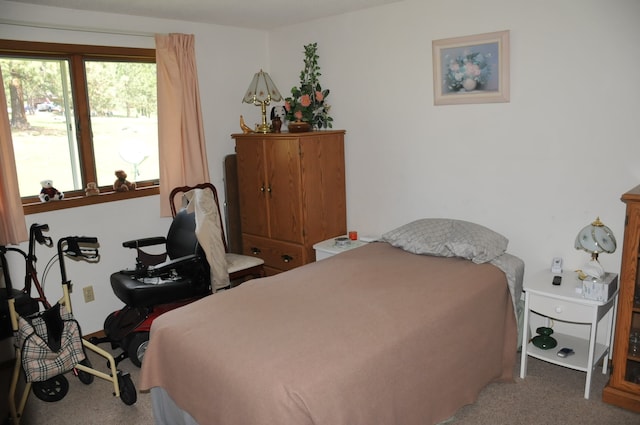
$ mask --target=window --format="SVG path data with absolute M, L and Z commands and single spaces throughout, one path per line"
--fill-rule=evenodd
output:
M 96 182 L 102 194 L 113 192 L 116 170 L 124 170 L 128 180 L 134 182 L 140 189 L 152 188 L 131 196 L 139 196 L 158 193 L 159 167 L 157 128 L 156 76 L 155 53 L 154 49 L 140 49 L 10 41 L 0 39 L 0 61 L 12 135 L 20 192 L 26 213 L 123 198 L 105 196 L 86 198 L 84 190 L 89 182 Z M 41 180 L 53 180 L 53 186 L 65 195 L 63 202 L 50 202 L 35 209 L 29 208 L 40 204 Z M 80 203 L 67 201 L 83 199 Z

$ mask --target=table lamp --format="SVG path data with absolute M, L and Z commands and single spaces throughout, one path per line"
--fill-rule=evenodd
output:
M 282 100 L 282 97 L 269 75 L 261 70 L 255 74 L 251 83 L 243 99 L 243 103 L 252 103 L 257 106 L 261 106 L 262 121 L 261 125 L 257 126 L 256 132 L 263 133 L 268 133 L 272 131 L 266 120 L 266 106 L 272 101 L 278 101 Z
M 599 216 L 595 221 L 581 230 L 578 234 L 575 241 L 575 248 L 584 250 L 592 254 L 591 260 L 585 264 L 580 275 L 581 278 L 590 277 L 600 281 L 605 275 L 604 269 L 597 259 L 600 252 L 611 253 L 615 251 L 617 246 L 615 238 L 611 230 L 600 221 Z

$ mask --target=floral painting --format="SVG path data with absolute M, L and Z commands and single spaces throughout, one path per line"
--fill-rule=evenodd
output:
M 433 41 L 434 77 L 434 101 L 435 105 L 446 104 L 504 102 L 509 102 L 508 30 L 496 33 L 492 33 Z
M 497 60 L 498 58 L 498 43 L 491 43 L 474 46 L 467 46 L 460 48 L 443 49 L 441 64 L 443 68 L 442 73 L 445 77 L 442 82 L 443 86 L 443 92 L 447 93 L 477 90 L 498 90 L 498 82 L 499 72 Z

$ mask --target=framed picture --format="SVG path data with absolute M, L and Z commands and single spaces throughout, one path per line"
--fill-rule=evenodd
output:
M 434 105 L 510 102 L 509 85 L 509 30 L 497 32 L 460 37 L 437 40 L 432 41 L 434 77 Z

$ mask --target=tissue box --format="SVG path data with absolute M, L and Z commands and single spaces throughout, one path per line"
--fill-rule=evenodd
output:
M 602 280 L 590 280 L 593 278 L 588 278 L 582 281 L 582 293 L 584 298 L 604 302 L 608 301 L 618 288 L 618 279 L 617 274 L 607 272 Z

